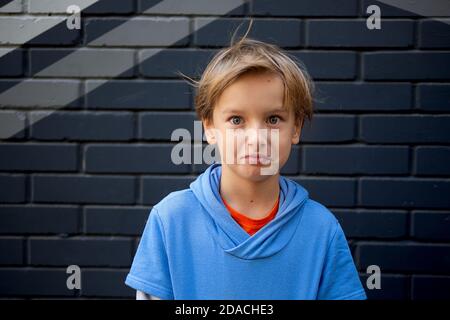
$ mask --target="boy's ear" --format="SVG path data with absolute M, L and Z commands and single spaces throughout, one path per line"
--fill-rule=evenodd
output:
M 205 131 L 205 134 L 208 144 L 213 144 L 217 143 L 217 138 L 215 135 L 215 129 L 212 121 L 205 119 L 206 120 L 202 120 Z
M 294 127 L 294 131 L 292 137 L 292 144 L 298 144 L 300 140 L 301 133 L 303 125 L 303 120 L 299 121 L 297 121 Z

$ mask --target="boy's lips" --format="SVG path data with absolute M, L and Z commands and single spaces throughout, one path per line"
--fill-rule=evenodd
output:
M 243 157 L 242 158 L 249 161 L 250 164 L 259 164 L 257 163 L 264 164 L 268 164 L 271 162 L 271 158 L 269 156 L 257 154 L 253 154 L 249 155 L 246 155 Z

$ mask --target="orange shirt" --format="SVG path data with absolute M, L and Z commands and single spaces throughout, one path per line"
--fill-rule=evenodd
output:
M 229 206 L 223 198 L 222 199 L 223 202 L 233 218 L 245 231 L 251 235 L 255 233 L 265 225 L 271 221 L 276 215 L 278 211 L 279 203 L 279 196 L 274 206 L 270 212 L 267 216 L 261 219 L 253 219 L 248 217 Z

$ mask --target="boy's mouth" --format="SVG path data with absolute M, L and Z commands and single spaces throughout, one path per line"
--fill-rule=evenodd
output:
M 243 157 L 242 157 L 245 161 L 245 163 L 254 164 L 260 164 L 265 165 L 270 164 L 271 160 L 271 159 L 269 156 L 257 154 L 249 154 L 251 155 L 246 155 Z

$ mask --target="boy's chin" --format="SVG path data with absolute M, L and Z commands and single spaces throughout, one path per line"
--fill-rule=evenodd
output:
M 258 182 L 263 181 L 277 174 L 279 170 L 271 169 L 270 165 L 248 164 L 236 164 L 232 165 L 227 165 L 234 173 L 240 177 L 249 181 Z

